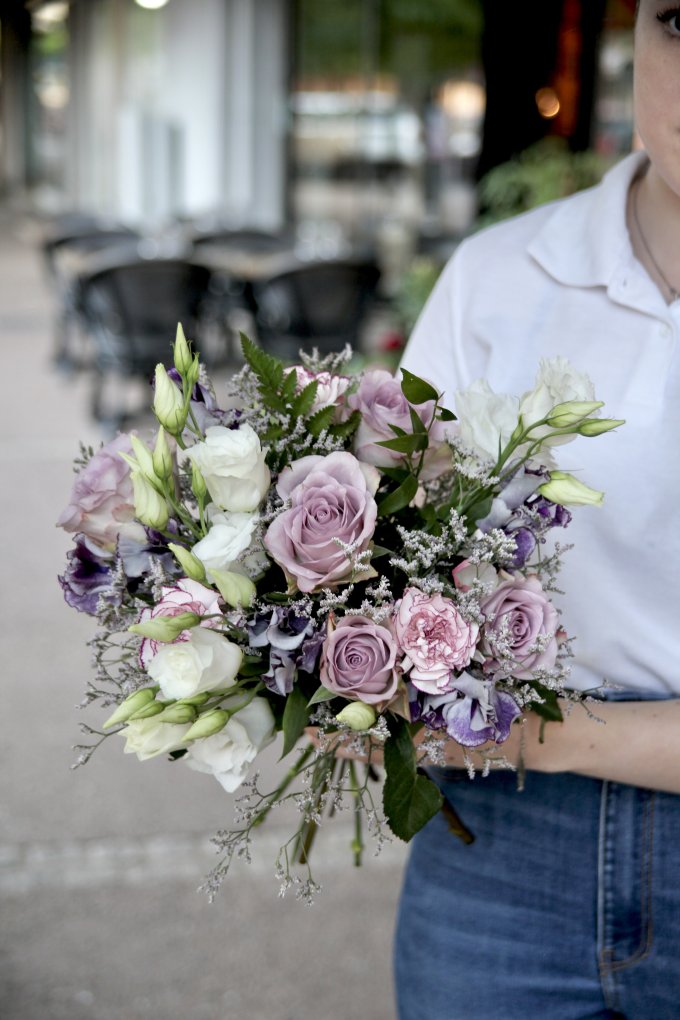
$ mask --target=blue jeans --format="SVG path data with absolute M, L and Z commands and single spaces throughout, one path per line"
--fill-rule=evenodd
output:
M 430 773 L 477 840 L 468 847 L 449 831 L 446 817 L 440 812 L 414 839 L 400 905 L 395 944 L 395 975 L 400 1020 L 618 1020 L 678 1020 L 680 1016 L 680 797 L 569 774 L 527 773 L 525 790 L 518 792 L 515 774 L 499 772 L 470 781 L 463 771 L 433 769 Z

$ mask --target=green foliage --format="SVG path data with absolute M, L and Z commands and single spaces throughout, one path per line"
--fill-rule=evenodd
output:
M 442 266 L 441 262 L 430 257 L 420 256 L 413 260 L 408 270 L 401 277 L 394 300 L 395 311 L 399 321 L 401 330 L 405 336 L 409 336 L 441 272 Z
M 413 374 L 405 369 L 401 369 L 402 375 L 401 388 L 404 395 L 410 404 L 420 404 L 429 401 L 437 401 L 439 398 L 439 393 L 431 384 Z
M 487 212 L 479 219 L 477 226 L 482 227 L 528 210 L 542 204 L 568 195 L 598 183 L 607 166 L 603 158 L 594 152 L 584 152 L 572 153 L 564 143 L 554 138 L 548 138 L 531 147 L 514 159 L 491 170 L 480 182 L 479 191 L 481 203 Z
M 283 716 L 282 725 L 284 741 L 281 757 L 285 757 L 293 748 L 303 732 L 309 721 L 309 710 L 307 699 L 297 685 L 287 696 Z
M 387 719 L 390 735 L 384 746 L 384 762 L 386 774 L 383 792 L 383 809 L 390 828 L 397 837 L 407 842 L 442 808 L 443 796 L 435 784 L 424 774 L 419 773 L 410 725 L 402 718 L 388 715 Z
M 412 475 L 408 475 L 398 488 L 385 497 L 378 505 L 378 512 L 379 516 L 389 516 L 408 506 L 415 496 L 418 489 L 418 482 L 416 477 Z

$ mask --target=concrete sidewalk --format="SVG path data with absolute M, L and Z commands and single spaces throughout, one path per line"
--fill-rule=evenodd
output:
M 254 864 L 237 866 L 214 905 L 195 889 L 214 862 L 208 835 L 232 823 L 232 801 L 212 779 L 157 759 L 143 765 L 123 754 L 120 741 L 110 740 L 84 769 L 70 771 L 83 714 L 75 711 L 90 672 L 87 644 L 94 622 L 64 605 L 57 581 L 70 541 L 53 525 L 69 494 L 78 439 L 98 443 L 102 436 L 87 418 L 88 387 L 86 375 L 60 376 L 51 366 L 52 305 L 38 256 L 39 227 L 0 212 L 0 354 L 4 368 L 0 431 L 2 568 L 0 652 L 3 671 L 0 770 L 0 1014 L 3 1020 L 218 1020 L 305 1020 L 313 1018 L 388 1020 L 394 1016 L 390 971 L 391 936 L 405 848 L 392 843 L 377 862 L 368 847 L 364 869 L 352 868 L 348 845 L 351 835 L 344 820 L 330 826 L 319 841 L 317 870 L 324 889 L 311 909 L 289 897 L 280 900 L 272 867 L 279 833 L 263 830 Z

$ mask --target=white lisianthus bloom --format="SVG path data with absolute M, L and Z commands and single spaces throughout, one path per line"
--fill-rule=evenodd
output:
M 220 732 L 191 744 L 184 760 L 189 767 L 197 771 L 213 775 L 227 792 L 235 791 L 246 777 L 249 767 L 258 753 L 275 738 L 275 719 L 268 703 L 265 698 L 255 697 L 250 703 L 237 712 Z M 239 700 L 235 698 L 223 701 L 221 706 L 227 710 Z
M 460 440 L 475 453 L 495 463 L 501 449 L 506 446 L 518 422 L 518 402 L 516 398 L 505 394 L 498 394 L 493 391 L 486 380 L 480 378 L 464 391 L 456 392 L 455 401 Z
M 551 359 L 541 359 L 534 389 L 525 393 L 521 399 L 519 409 L 525 427 L 548 417 L 552 409 L 558 405 L 573 401 L 582 402 L 591 402 L 595 400 L 594 388 L 591 380 L 586 374 L 578 371 L 563 357 L 559 356 Z M 546 445 L 558 445 L 571 441 L 576 434 L 552 437 Z M 548 434 L 552 430 L 548 425 L 532 432 L 532 438 L 539 438 Z
M 192 724 L 176 724 L 161 722 L 155 717 L 145 719 L 131 720 L 120 733 L 126 740 L 124 754 L 135 753 L 139 760 L 143 761 L 153 757 L 185 747 L 184 738 Z
M 242 661 L 243 651 L 236 645 L 220 634 L 207 628 L 197 627 L 190 631 L 188 639 L 163 646 L 156 653 L 147 668 L 148 675 L 160 686 L 162 696 L 171 700 L 187 698 L 206 691 L 222 691 L 233 686 Z
M 256 513 L 241 513 L 219 512 L 213 507 L 208 507 L 208 516 L 210 523 L 208 534 L 192 547 L 192 552 L 201 562 L 208 572 L 212 569 L 219 570 L 230 570 L 233 564 L 237 562 L 251 545 L 255 529 L 259 518 Z
M 221 509 L 236 512 L 248 512 L 257 509 L 267 492 L 270 484 L 270 473 L 265 461 L 265 454 L 262 450 L 259 438 L 250 425 L 244 423 L 234 430 L 220 425 L 207 428 L 205 440 L 197 443 L 187 451 L 187 455 L 202 475 L 213 502 Z

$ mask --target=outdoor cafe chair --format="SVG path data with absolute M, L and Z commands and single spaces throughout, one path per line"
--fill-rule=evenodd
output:
M 342 350 L 347 343 L 358 348 L 361 328 L 370 305 L 375 297 L 380 271 L 374 261 L 333 260 L 303 264 L 265 280 L 255 280 L 251 283 L 255 322 L 258 340 L 263 348 L 283 358 L 295 360 L 300 349 L 311 351 L 315 346 L 322 354 Z
M 105 384 L 114 377 L 150 381 L 158 361 L 171 366 L 171 351 L 177 325 L 181 321 L 188 338 L 200 335 L 212 274 L 209 268 L 184 258 L 136 258 L 99 269 L 81 280 L 83 317 L 93 346 L 93 381 L 90 410 L 95 419 L 120 426 L 128 415 L 123 401 L 108 407 L 105 398 Z
M 88 256 L 106 251 L 130 249 L 140 238 L 139 232 L 125 225 L 100 220 L 85 214 L 79 216 L 72 214 L 57 223 L 43 243 L 43 254 L 48 274 L 53 286 L 57 302 L 54 330 L 54 361 L 59 367 L 71 370 L 81 366 L 82 356 L 74 350 L 81 324 L 80 266 Z

